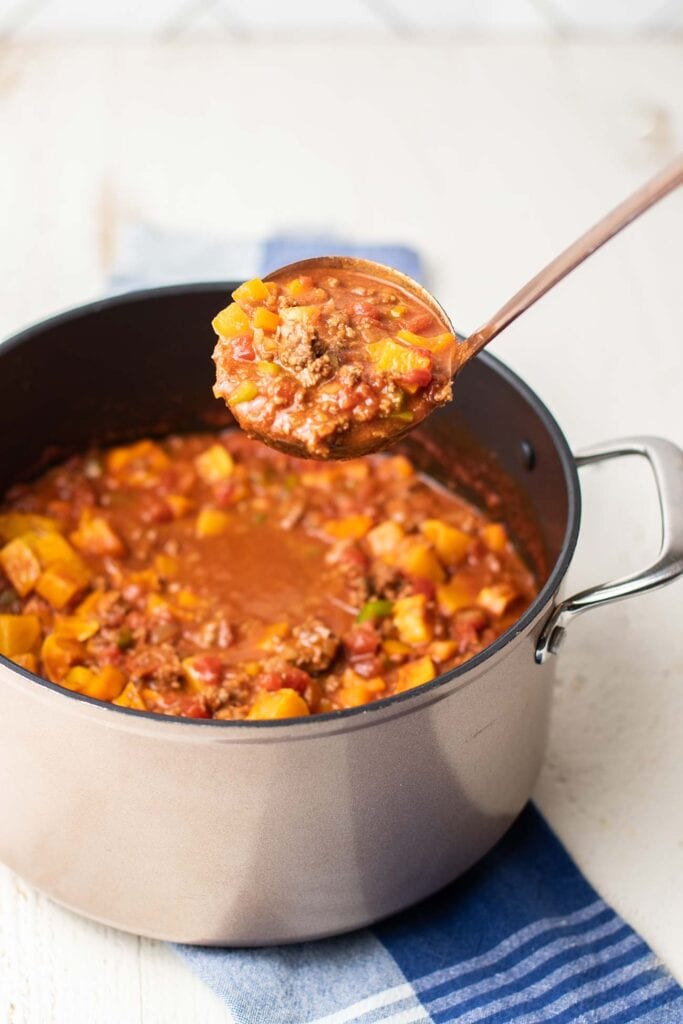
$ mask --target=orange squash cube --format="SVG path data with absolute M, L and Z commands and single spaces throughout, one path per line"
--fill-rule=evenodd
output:
M 231 518 L 229 514 L 220 510 L 207 507 L 201 510 L 197 517 L 195 531 L 196 537 L 201 538 L 218 536 L 226 532 L 231 522 Z
M 0 654 L 11 658 L 17 655 L 29 653 L 39 640 L 40 634 L 40 623 L 37 617 L 29 614 L 19 615 L 1 614 L 0 619 Z
M 59 532 L 60 524 L 55 520 L 49 517 L 31 513 L 9 512 L 0 515 L 0 540 L 8 542 L 30 531 L 43 532 Z
M 428 580 L 434 583 L 442 583 L 445 577 L 444 571 L 429 543 L 410 537 L 405 539 L 398 553 L 396 564 L 406 575 Z
M 143 711 L 146 710 L 146 706 L 136 685 L 130 680 L 125 686 L 120 694 L 112 700 L 112 703 L 118 706 L 130 708 Z
M 415 348 L 397 341 L 392 338 L 386 338 L 379 341 L 368 344 L 366 348 L 371 360 L 379 372 L 383 372 L 393 377 L 404 377 L 416 370 L 429 370 L 431 366 L 431 357 Z
M 425 537 L 432 543 L 440 559 L 447 565 L 454 565 L 463 561 L 473 544 L 473 539 L 461 530 L 438 519 L 427 519 L 422 523 L 420 528 Z
M 204 483 L 208 485 L 213 485 L 226 481 L 234 472 L 234 459 L 222 444 L 214 444 L 195 458 L 194 463 L 198 474 Z
M 508 537 L 506 527 L 501 523 L 490 523 L 481 528 L 481 536 L 488 548 L 496 554 L 501 554 L 506 550 L 508 543 Z
M 488 586 L 481 589 L 476 599 L 476 604 L 484 608 L 494 616 L 499 617 L 506 611 L 509 606 L 519 595 L 517 589 L 506 583 L 501 583 Z
M 26 596 L 34 587 L 41 573 L 41 566 L 39 560 L 30 546 L 23 537 L 17 537 L 0 549 L 0 565 L 10 581 L 15 591 L 22 597 Z
M 78 528 L 70 534 L 70 540 L 78 549 L 87 554 L 99 556 L 109 555 L 118 556 L 122 554 L 124 550 L 123 542 L 110 525 L 106 518 L 100 515 L 93 515 L 91 511 L 85 509 L 80 518 Z
M 436 593 L 437 603 L 440 611 L 445 614 L 451 615 L 464 608 L 470 607 L 475 603 L 476 593 L 468 579 L 456 575 L 448 582 L 437 587 Z
M 264 307 L 258 307 L 253 314 L 253 327 L 259 329 L 270 332 L 274 332 L 281 323 L 281 317 L 276 313 L 269 310 Z
M 373 556 L 381 559 L 392 565 L 397 556 L 399 547 L 405 535 L 401 525 L 392 520 L 386 520 L 368 532 L 365 539 Z
M 270 692 L 264 691 L 258 694 L 247 716 L 248 720 L 279 719 L 301 717 L 310 715 L 309 707 L 306 702 L 295 690 L 288 688 L 282 688 L 276 691 Z
M 400 693 L 418 686 L 425 684 L 435 678 L 436 672 L 433 662 L 429 656 L 425 656 L 399 667 L 397 671 L 397 680 L 395 688 L 395 693 Z
M 258 278 L 254 278 L 240 285 L 232 294 L 232 298 L 237 302 L 242 302 L 251 303 L 262 302 L 268 298 L 270 294 L 267 284 Z
M 427 618 L 426 607 L 426 598 L 424 594 L 416 594 L 401 598 L 394 602 L 393 619 L 400 640 L 411 646 L 416 646 L 430 642 L 433 634 L 432 628 Z
M 73 665 L 83 659 L 85 652 L 83 645 L 79 641 L 66 637 L 60 637 L 55 634 L 50 634 L 44 639 L 40 653 L 44 672 L 50 681 L 58 683 L 62 680 Z
M 366 535 L 372 524 L 372 517 L 361 514 L 354 514 L 339 519 L 335 519 L 326 521 L 323 526 L 324 531 L 331 536 L 337 539 L 359 539 Z
M 251 334 L 251 328 L 248 314 L 236 303 L 231 303 L 214 317 L 212 321 L 212 327 L 217 335 L 224 338 L 232 338 Z
M 90 571 L 79 561 L 70 560 L 68 561 L 57 561 L 50 565 L 41 575 L 36 584 L 35 589 L 53 608 L 60 610 L 64 607 L 87 587 L 90 581 Z

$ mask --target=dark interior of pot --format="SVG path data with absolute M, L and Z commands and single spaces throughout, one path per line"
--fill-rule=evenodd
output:
M 0 495 L 15 481 L 30 478 L 42 469 L 93 443 L 106 444 L 172 432 L 219 428 L 232 422 L 225 406 L 212 397 L 213 364 L 210 358 L 215 340 L 209 322 L 234 285 L 216 284 L 159 289 L 110 299 L 55 318 L 26 331 L 0 348 L 0 435 L 4 444 L 0 465 Z M 457 378 L 454 403 L 439 410 L 402 445 L 421 467 L 446 483 L 452 479 L 463 493 L 506 522 L 542 584 L 551 575 L 560 579 L 572 553 L 578 521 L 578 487 L 572 458 L 560 430 L 537 397 L 496 359 L 484 354 L 467 366 Z

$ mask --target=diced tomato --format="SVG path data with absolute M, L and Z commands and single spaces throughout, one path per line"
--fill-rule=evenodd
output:
M 465 654 L 469 648 L 480 643 L 480 633 L 489 623 L 486 615 L 481 609 L 463 609 L 455 618 L 452 629 L 453 638 L 458 642 L 458 653 Z
M 259 679 L 259 684 L 262 690 L 274 691 L 284 688 L 294 689 L 298 694 L 303 694 L 306 689 L 312 682 L 311 676 L 306 672 L 294 666 L 289 666 L 281 670 L 262 673 Z
M 351 658 L 353 670 L 359 675 L 367 679 L 374 678 L 381 675 L 385 668 L 385 664 L 382 658 L 376 655 L 372 655 L 359 658 Z
M 348 632 L 343 636 L 342 641 L 347 654 L 351 660 L 368 657 L 376 652 L 380 643 L 380 636 L 372 622 L 355 623 Z
M 426 387 L 431 383 L 433 376 L 431 368 L 415 368 L 399 378 L 407 387 Z
M 165 522 L 170 522 L 173 518 L 173 513 L 172 509 L 166 501 L 161 498 L 151 494 L 146 494 L 140 504 L 138 514 L 141 521 L 147 525 L 157 524 Z
M 405 317 L 403 321 L 405 328 L 415 334 L 419 334 L 423 331 L 435 326 L 435 318 L 430 312 L 416 312 Z
M 338 563 L 349 566 L 356 567 L 360 570 L 367 570 L 369 563 L 369 558 L 361 549 L 354 544 L 352 544 L 343 549 L 339 556 Z
M 243 361 L 253 361 L 255 358 L 255 352 L 251 337 L 244 335 L 240 335 L 231 340 L 231 350 L 233 358 Z
M 350 308 L 351 314 L 359 319 L 377 321 L 381 320 L 381 311 L 371 301 L 367 300 L 358 299 L 351 304 Z
M 431 600 L 435 597 L 436 587 L 433 581 L 423 578 L 413 577 L 410 582 L 411 590 L 412 594 L 424 594 L 427 600 Z
M 173 713 L 183 717 L 206 719 L 210 717 L 204 698 L 199 695 L 179 695 L 173 707 Z
M 203 683 L 207 685 L 218 685 L 221 681 L 223 666 L 221 660 L 217 655 L 207 655 L 195 656 L 192 660 L 192 666 L 194 671 Z
M 116 645 L 112 645 L 98 651 L 98 659 L 103 664 L 117 665 L 121 663 L 123 656 L 121 649 Z

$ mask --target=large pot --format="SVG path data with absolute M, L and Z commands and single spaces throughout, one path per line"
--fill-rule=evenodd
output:
M 478 457 L 478 475 L 496 483 L 520 543 L 545 580 L 538 597 L 519 621 L 483 653 L 427 685 L 365 707 L 295 721 L 219 722 L 166 718 L 107 705 L 61 689 L 0 658 L 0 858 L 53 899 L 94 919 L 144 935 L 193 943 L 250 945 L 316 938 L 365 925 L 425 897 L 463 872 L 496 842 L 528 800 L 544 753 L 555 649 L 571 616 L 591 605 L 664 583 L 683 571 L 683 452 L 661 439 L 632 439 L 592 451 L 582 462 L 638 451 L 650 458 L 660 490 L 664 523 L 662 555 L 647 572 L 555 604 L 578 537 L 580 505 L 576 463 L 555 421 L 529 388 L 494 358 L 483 356 L 468 367 L 458 381 L 456 402 L 431 416 L 412 452 L 441 477 L 453 472 L 453 450 L 477 451 L 468 433 L 498 457 Z M 220 414 L 210 392 L 212 338 L 205 328 L 230 286 L 204 285 L 141 292 L 86 306 L 31 328 L 0 347 L 0 493 L 13 481 L 95 440 L 103 443 L 212 425 Z M 459 473 L 476 493 L 477 472 Z

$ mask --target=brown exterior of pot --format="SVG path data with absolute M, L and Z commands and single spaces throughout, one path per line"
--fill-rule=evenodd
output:
M 546 739 L 553 661 L 535 664 L 536 643 L 573 552 L 578 526 L 578 491 L 573 461 L 561 433 L 536 397 L 493 358 L 475 359 L 458 413 L 448 407 L 430 418 L 422 449 L 430 459 L 444 459 L 462 420 L 498 457 L 504 471 L 527 491 L 525 500 L 541 525 L 547 564 L 540 596 L 518 623 L 477 658 L 425 686 L 366 707 L 292 722 L 219 722 L 170 719 L 106 705 L 58 688 L 0 658 L 0 859 L 54 899 L 94 919 L 145 935 L 191 943 L 252 945 L 311 939 L 360 927 L 416 902 L 460 875 L 497 841 L 527 801 L 540 766 Z M 214 411 L 209 396 L 211 337 L 192 337 L 224 298 L 223 285 L 152 291 L 97 304 L 37 326 L 0 349 L 0 433 L 22 437 L 22 447 L 7 451 L 0 476 L 0 487 L 40 465 L 46 441 L 53 445 L 53 458 L 88 443 L 206 425 Z M 87 351 L 98 343 L 96 373 Z M 130 380 L 130 366 L 137 366 L 143 382 Z

